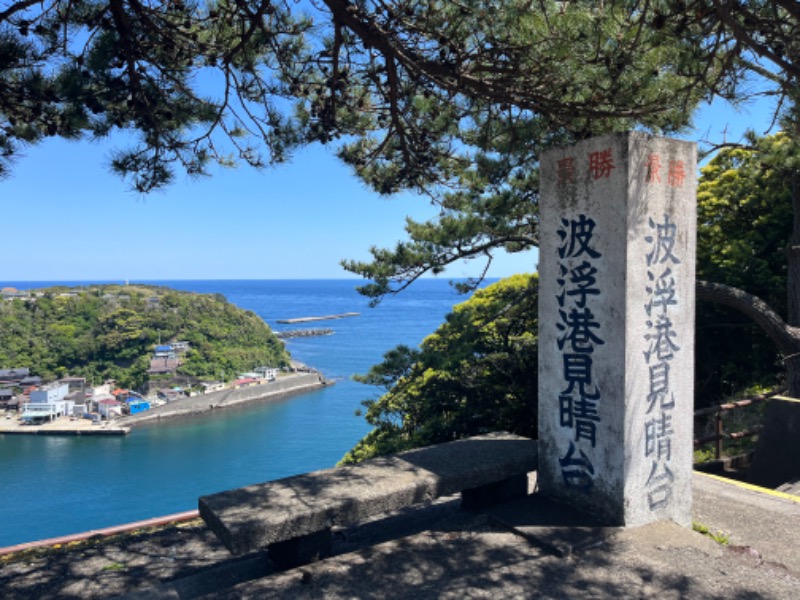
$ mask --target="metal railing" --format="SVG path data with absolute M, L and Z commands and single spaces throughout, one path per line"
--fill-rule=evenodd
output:
M 775 390 L 770 392 L 733 402 L 713 406 L 697 410 L 693 413 L 695 418 L 714 415 L 714 433 L 695 439 L 694 444 L 695 449 L 715 441 L 715 459 L 721 459 L 724 439 L 735 440 L 753 436 L 761 431 L 762 426 L 758 425 L 745 430 L 726 434 L 724 430 L 723 413 L 765 402 L 771 398 L 783 394 L 784 390 Z

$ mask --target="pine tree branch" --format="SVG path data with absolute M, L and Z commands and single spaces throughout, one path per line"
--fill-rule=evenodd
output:
M 696 285 L 696 295 L 697 299 L 727 306 L 741 312 L 756 323 L 778 347 L 784 355 L 791 356 L 800 352 L 800 327 L 793 327 L 787 324 L 782 317 L 761 299 L 742 290 L 728 285 L 697 280 Z

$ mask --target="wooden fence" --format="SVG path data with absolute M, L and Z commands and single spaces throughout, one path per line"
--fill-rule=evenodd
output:
M 715 441 L 715 459 L 721 459 L 724 439 L 734 440 L 745 438 L 757 434 L 762 428 L 761 424 L 742 431 L 727 433 L 724 430 L 723 413 L 765 402 L 775 396 L 783 394 L 784 390 L 776 390 L 765 394 L 759 395 L 733 402 L 718 405 L 697 410 L 694 413 L 695 419 L 713 415 L 715 426 L 715 433 L 694 439 L 694 449 Z

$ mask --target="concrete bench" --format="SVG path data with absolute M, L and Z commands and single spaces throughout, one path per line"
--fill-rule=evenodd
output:
M 369 517 L 461 492 L 463 507 L 473 509 L 527 493 L 527 474 L 537 469 L 538 447 L 535 441 L 506 433 L 493 433 L 369 460 L 356 465 L 328 469 L 208 495 L 199 498 L 199 513 L 208 526 L 234 555 L 268 548 L 270 559 L 281 568 L 289 568 L 330 555 L 332 548 L 332 527 L 353 524 Z

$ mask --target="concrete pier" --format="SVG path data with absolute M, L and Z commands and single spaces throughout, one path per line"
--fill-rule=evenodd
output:
M 361 313 L 353 312 L 321 316 L 314 316 L 276 320 L 277 323 L 284 324 L 293 324 L 318 321 L 342 319 L 343 318 L 359 316 Z
M 130 428 L 120 425 L 113 421 L 96 424 L 87 419 L 77 419 L 73 420 L 69 417 L 60 417 L 42 424 L 34 425 L 25 423 L 16 415 L 9 415 L 0 419 L 0 434 L 15 435 L 49 435 L 72 436 L 104 436 L 125 435 L 130 432 Z

